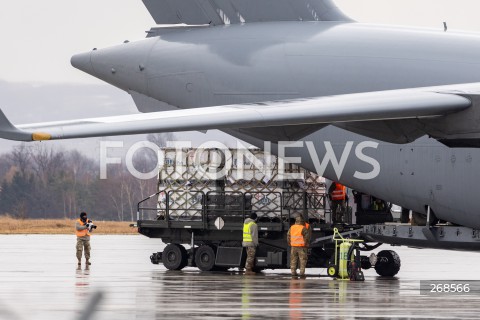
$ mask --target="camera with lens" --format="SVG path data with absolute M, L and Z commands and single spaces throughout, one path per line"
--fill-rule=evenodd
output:
M 92 231 L 92 229 L 96 229 L 97 227 L 97 226 L 93 224 L 92 220 L 88 220 L 86 224 L 86 226 L 88 230 L 88 231 Z

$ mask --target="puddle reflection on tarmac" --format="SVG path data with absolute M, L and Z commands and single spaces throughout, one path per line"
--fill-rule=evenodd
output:
M 152 265 L 148 258 L 153 251 L 161 251 L 164 245 L 160 241 L 138 236 L 97 236 L 92 239 L 92 266 L 86 270 L 84 265 L 77 269 L 75 255 L 75 238 L 71 236 L 0 236 L 0 319 L 78 319 L 93 294 L 100 291 L 105 294 L 94 315 L 94 319 L 270 319 L 355 319 L 359 318 L 394 319 L 442 318 L 477 319 L 480 308 L 480 295 L 475 294 L 460 296 L 451 295 L 443 296 L 420 295 L 420 280 L 437 279 L 480 280 L 480 275 L 475 271 L 480 263 L 480 253 L 394 248 L 402 259 L 402 269 L 397 278 L 381 279 L 371 269 L 365 272 L 366 282 L 335 281 L 318 275 L 325 275 L 325 269 L 307 269 L 307 279 L 290 278 L 288 270 L 270 270 L 254 276 L 246 276 L 238 272 L 201 272 L 193 268 L 187 268 L 182 271 L 167 271 L 162 265 Z

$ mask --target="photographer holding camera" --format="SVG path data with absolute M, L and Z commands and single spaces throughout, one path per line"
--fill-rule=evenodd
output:
M 96 225 L 93 225 L 92 221 L 87 218 L 87 213 L 83 212 L 80 215 L 80 219 L 77 220 L 75 226 L 77 238 L 76 250 L 76 254 L 78 261 L 78 266 L 81 266 L 82 251 L 85 250 L 86 267 L 87 266 L 91 265 L 90 261 L 90 252 L 91 248 L 90 243 L 90 232 L 92 232 L 92 229 L 96 229 Z

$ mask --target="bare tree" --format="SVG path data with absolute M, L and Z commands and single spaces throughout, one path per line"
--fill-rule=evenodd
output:
M 30 153 L 31 159 L 33 160 L 32 167 L 37 176 L 41 183 L 45 186 L 48 184 L 49 180 L 58 177 L 58 174 L 63 171 L 63 172 L 67 171 L 64 153 L 63 151 L 56 151 L 55 148 L 39 143 L 40 144 L 35 144 Z
M 57 149 L 46 143 L 35 143 L 30 145 L 24 144 L 17 145 L 8 155 L 0 155 L 0 213 L 11 213 L 19 217 L 51 218 L 56 217 L 72 217 L 82 210 L 94 212 L 96 217 L 124 220 L 136 220 L 136 203 L 156 191 L 158 156 L 152 150 L 145 148 L 136 153 L 132 163 L 138 171 L 144 173 L 155 172 L 155 176 L 148 180 L 135 178 L 123 165 L 109 166 L 108 171 L 108 181 L 98 179 L 99 166 L 96 162 L 76 150 L 68 151 Z M 173 134 L 151 134 L 148 139 L 161 147 L 166 147 L 167 141 L 175 139 Z
M 5 155 L 1 155 L 0 158 L 0 183 L 6 178 L 7 174 L 10 170 L 12 166 L 7 156 Z
M 24 177 L 28 170 L 31 166 L 31 156 L 30 149 L 25 143 L 21 143 L 20 145 L 14 147 L 12 151 L 7 157 L 7 159 L 12 163 L 10 164 L 18 168 L 18 172 L 22 175 L 23 175 Z
M 120 221 L 124 221 L 124 213 L 123 194 L 123 190 L 120 190 L 120 196 L 119 198 L 117 193 L 117 195 L 112 194 L 110 195 L 113 205 L 116 210 L 118 219 Z

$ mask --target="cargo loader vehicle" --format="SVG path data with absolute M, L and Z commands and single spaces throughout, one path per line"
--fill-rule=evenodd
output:
M 277 158 L 256 150 L 248 150 L 249 157 L 235 149 L 229 150 L 228 155 L 215 149 L 207 150 L 197 157 L 198 150 L 192 149 L 181 150 L 165 149 L 165 164 L 160 168 L 157 192 L 137 204 L 137 232 L 150 238 L 161 239 L 166 245 L 162 252 L 154 252 L 149 259 L 153 264 L 163 264 L 168 270 L 180 270 L 186 267 L 195 267 L 202 271 L 225 271 L 231 269 L 241 270 L 245 264 L 246 253 L 242 245 L 243 222 L 253 211 L 258 215 L 259 244 L 256 255 L 255 267 L 257 271 L 265 269 L 289 269 L 290 249 L 287 244 L 286 235 L 296 216 L 301 215 L 308 223 L 312 234 L 307 268 L 325 268 L 328 276 L 342 279 L 363 280 L 363 270 L 373 268 L 379 276 L 392 277 L 399 272 L 401 265 L 400 258 L 395 251 L 389 249 L 371 253 L 383 244 L 404 245 L 415 247 L 460 250 L 480 250 L 480 231 L 447 223 L 439 224 L 430 208 L 426 208 L 425 225 L 411 225 L 407 223 L 392 223 L 390 218 L 379 211 L 372 213 L 360 208 L 356 215 L 358 222 L 352 221 L 351 210 L 346 210 L 346 215 L 337 224 L 332 224 L 332 216 L 326 191 L 326 182 L 323 178 L 294 165 L 286 166 L 287 173 L 294 173 L 294 178 L 281 177 Z M 215 178 L 204 175 L 210 168 L 225 168 L 229 162 L 229 167 L 224 176 Z M 362 193 L 353 192 L 357 198 L 356 203 L 365 208 L 365 201 L 358 201 L 359 196 L 369 201 Z M 203 169 L 199 170 L 194 164 L 201 165 Z

